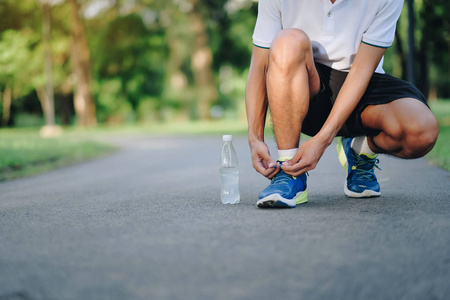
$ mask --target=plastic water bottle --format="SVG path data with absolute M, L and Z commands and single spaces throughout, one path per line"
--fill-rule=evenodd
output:
M 221 200 L 223 204 L 236 204 L 240 202 L 239 185 L 238 183 L 239 179 L 239 173 L 237 156 L 234 147 L 232 143 L 232 135 L 223 135 L 223 141 L 224 143 L 222 149 L 220 160 L 220 167 L 219 165 L 221 180 Z

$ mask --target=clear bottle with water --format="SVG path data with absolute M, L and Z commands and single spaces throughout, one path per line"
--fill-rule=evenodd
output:
M 219 167 L 221 179 L 221 200 L 223 204 L 236 204 L 240 202 L 239 185 L 239 173 L 237 156 L 234 147 L 232 143 L 232 135 L 223 135 L 223 142 L 224 142 L 220 158 L 220 165 Z

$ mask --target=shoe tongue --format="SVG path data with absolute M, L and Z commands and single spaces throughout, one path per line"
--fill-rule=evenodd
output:
M 287 179 L 289 179 L 290 175 L 286 174 L 282 169 L 274 178 L 278 181 L 283 181 Z

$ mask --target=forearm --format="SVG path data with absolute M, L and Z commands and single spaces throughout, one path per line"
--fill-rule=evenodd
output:
M 267 102 L 265 98 L 265 83 L 257 82 L 252 78 L 247 84 L 246 91 L 246 106 L 248 126 L 248 134 L 249 142 L 256 140 L 264 140 L 264 132 L 266 116 L 267 108 Z
M 369 70 L 352 70 L 348 75 L 346 80 L 340 91 L 330 114 L 322 128 L 318 134 L 318 136 L 329 144 L 330 144 L 352 112 L 356 107 L 364 93 L 368 85 L 369 80 L 373 73 Z
M 329 116 L 317 136 L 326 143 L 330 144 L 350 115 L 355 109 L 366 90 L 370 80 L 375 70 L 385 51 L 385 49 L 362 44 L 355 58 L 354 64 L 351 68 L 334 104 Z
M 267 109 L 268 106 L 266 96 L 266 80 L 267 58 L 267 50 L 263 49 L 254 49 L 248 77 L 247 81 L 245 97 L 248 126 L 248 138 L 250 143 L 254 141 L 264 141 L 264 131 Z

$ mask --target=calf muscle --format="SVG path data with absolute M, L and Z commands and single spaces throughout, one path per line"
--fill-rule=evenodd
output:
M 402 158 L 416 158 L 421 157 L 428 153 L 433 147 L 436 141 L 439 130 L 437 120 L 426 105 L 415 99 L 405 98 L 381 105 L 372 105 L 367 107 L 360 116 L 364 127 L 381 131 L 378 135 L 369 139 L 369 145 L 376 153 L 385 153 Z

